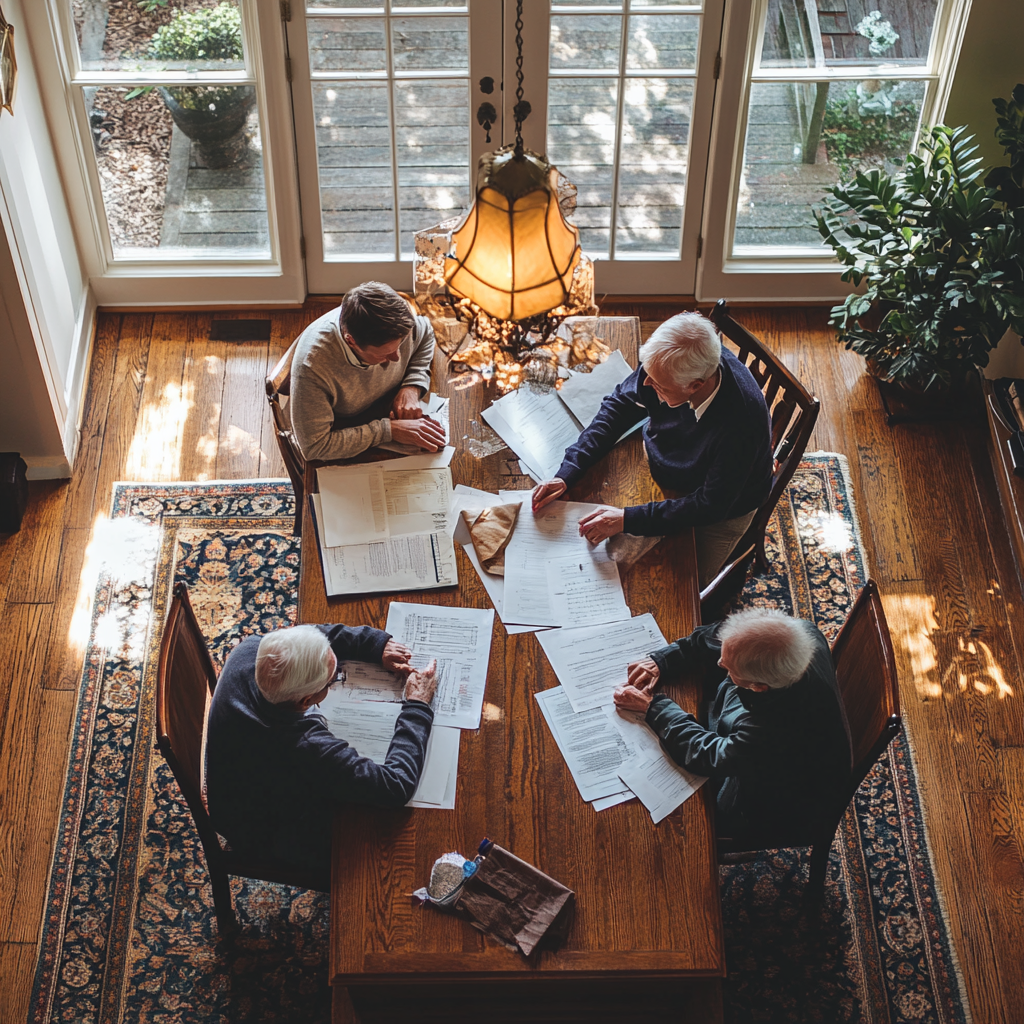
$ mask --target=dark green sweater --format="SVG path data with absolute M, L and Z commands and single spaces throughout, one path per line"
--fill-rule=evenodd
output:
M 677 677 L 686 669 L 694 670 L 705 680 L 705 695 L 713 697 L 706 727 L 664 694 L 656 695 L 645 718 L 673 759 L 690 771 L 717 781 L 717 828 L 721 836 L 765 835 L 777 830 L 787 834 L 807 826 L 844 799 L 851 763 L 851 749 L 827 639 L 811 623 L 806 624 L 815 641 L 815 651 L 806 673 L 790 687 L 759 693 L 736 686 L 717 663 L 722 649 L 717 634 L 720 623 L 705 626 L 651 655 L 661 670 L 661 679 Z

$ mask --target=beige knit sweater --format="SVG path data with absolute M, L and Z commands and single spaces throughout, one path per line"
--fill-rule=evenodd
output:
M 430 373 L 435 341 L 432 328 L 427 317 L 416 316 L 414 329 L 401 345 L 398 361 L 370 366 L 363 364 L 343 339 L 339 324 L 340 307 L 322 316 L 307 327 L 301 336 L 292 361 L 290 414 L 294 436 L 306 460 L 332 460 L 352 457 L 372 446 L 392 440 L 389 418 L 375 419 L 357 426 L 336 426 L 335 420 L 357 417 L 379 399 L 402 386 L 418 386 L 424 393 L 429 389 Z

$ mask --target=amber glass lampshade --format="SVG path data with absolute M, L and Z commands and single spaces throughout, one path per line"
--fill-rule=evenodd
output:
M 521 321 L 559 307 L 567 301 L 580 251 L 578 230 L 564 219 L 557 197 L 557 170 L 528 149 L 517 155 L 511 146 L 480 157 L 475 203 L 453 235 L 453 253 L 445 267 L 445 281 L 450 295 L 470 300 L 492 317 L 510 321 Z

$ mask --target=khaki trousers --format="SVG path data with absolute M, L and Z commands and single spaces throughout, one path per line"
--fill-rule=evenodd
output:
M 702 591 L 721 569 L 741 537 L 745 533 L 756 513 L 756 509 L 740 517 L 703 527 L 695 527 L 695 536 L 698 566 L 699 587 Z

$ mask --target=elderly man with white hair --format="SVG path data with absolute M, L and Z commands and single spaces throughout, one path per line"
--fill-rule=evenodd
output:
M 342 625 L 303 625 L 243 639 L 231 652 L 218 679 L 207 719 L 206 773 L 209 813 L 215 829 L 239 852 L 272 858 L 316 874 L 325 886 L 329 880 L 333 810 L 347 802 L 399 808 L 409 801 L 419 781 L 433 716 L 430 705 L 436 686 L 436 662 L 417 672 L 410 663 L 411 651 L 385 632 L 368 627 L 352 628 Z M 360 756 L 347 742 L 332 735 L 316 706 L 326 695 L 342 660 L 377 663 L 406 677 L 404 700 L 384 764 Z
M 720 569 L 771 489 L 772 463 L 769 414 L 761 390 L 743 363 L 722 346 L 715 327 L 707 318 L 696 312 L 679 314 L 662 323 L 640 350 L 640 366 L 605 399 L 596 417 L 566 453 L 555 478 L 537 485 L 533 493 L 534 513 L 561 495 L 614 447 L 620 436 L 647 416 L 643 437 L 651 474 L 666 499 L 628 508 L 603 508 L 580 521 L 580 533 L 594 544 L 620 533 L 658 537 L 695 527 L 700 587 L 706 586 Z
M 769 846 L 774 835 L 784 836 L 824 819 L 846 795 L 845 787 L 851 766 L 851 747 L 828 642 L 815 625 L 766 608 L 739 611 L 722 622 L 705 626 L 629 666 L 627 683 L 614 693 L 616 706 L 642 712 L 672 758 L 692 773 L 709 777 L 717 792 L 717 826 L 719 835 Z M 656 684 L 685 672 L 697 672 L 704 680 L 706 697 L 713 698 L 706 727 L 664 694 L 654 694 Z

